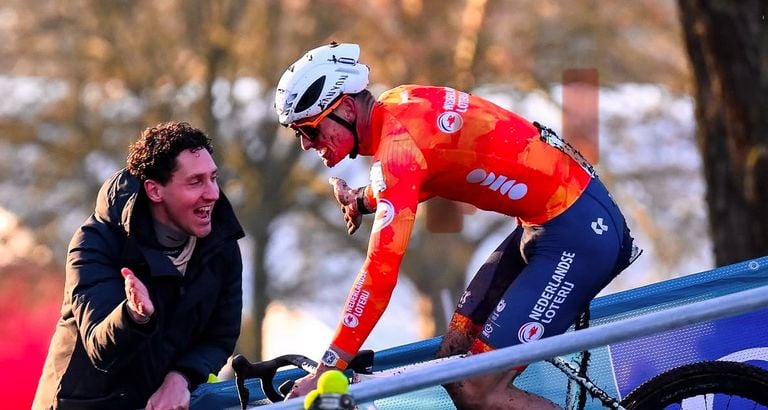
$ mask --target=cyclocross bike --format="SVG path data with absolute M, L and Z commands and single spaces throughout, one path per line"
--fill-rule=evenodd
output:
M 587 394 L 599 401 L 605 408 L 634 410 L 663 409 L 712 409 L 716 396 L 719 403 L 727 403 L 722 408 L 742 409 L 747 408 L 768 409 L 768 371 L 754 365 L 729 361 L 705 361 L 693 363 L 671 369 L 652 378 L 636 388 L 622 400 L 617 399 L 593 382 L 587 373 L 591 352 L 583 351 L 570 361 L 558 356 L 548 360 L 570 379 L 566 400 L 566 408 L 583 410 L 587 404 Z M 282 401 L 292 385 L 294 380 L 287 380 L 277 390 L 273 384 L 278 369 L 285 366 L 294 366 L 307 372 L 313 371 L 318 364 L 303 355 L 284 355 L 271 360 L 254 363 L 249 362 L 244 356 L 238 355 L 233 359 L 232 366 L 235 372 L 235 379 L 242 410 L 249 402 L 249 393 L 244 381 L 249 378 L 259 378 L 266 398 L 272 402 Z M 352 384 L 369 378 L 391 376 L 416 368 L 447 360 L 461 360 L 462 355 L 403 366 L 398 368 L 373 372 L 374 351 L 366 350 L 360 352 L 350 363 L 348 371 Z M 576 324 L 576 330 L 586 327 L 588 323 L 588 313 L 584 313 Z

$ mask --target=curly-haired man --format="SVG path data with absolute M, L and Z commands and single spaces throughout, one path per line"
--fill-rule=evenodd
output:
M 206 380 L 208 374 L 219 370 L 233 351 L 239 334 L 242 302 L 242 260 L 237 242 L 244 234 L 230 204 L 219 189 L 211 141 L 202 131 L 182 122 L 168 122 L 146 129 L 137 141 L 130 146 L 126 168 L 117 172 L 104 183 L 97 197 L 95 211 L 75 233 L 69 245 L 63 305 L 33 404 L 34 409 L 69 408 L 149 409 L 188 408 L 192 388 Z

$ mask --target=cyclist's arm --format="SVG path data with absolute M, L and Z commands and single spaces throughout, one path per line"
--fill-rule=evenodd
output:
M 364 200 L 363 204 L 369 212 L 367 213 L 375 213 L 378 199 L 376 198 L 375 193 L 371 185 L 369 183 L 368 185 L 357 188 L 361 193 L 361 200 Z M 419 194 L 418 202 L 421 203 L 435 196 L 429 193 L 421 192 Z
M 359 350 L 386 309 L 397 281 L 400 265 L 414 225 L 419 198 L 419 187 L 426 171 L 426 165 L 423 157 L 410 138 L 406 138 L 391 143 L 380 148 L 380 162 L 373 165 L 371 190 L 375 193 L 376 211 L 366 259 L 358 274 L 345 304 L 343 316 L 329 350 L 339 355 L 342 362 L 348 362 Z M 377 177 L 377 166 L 381 168 L 381 178 Z M 345 367 L 345 363 L 341 363 L 338 367 Z
M 365 186 L 358 188 L 360 191 L 360 199 L 363 203 L 358 204 L 358 208 L 361 208 L 360 205 L 363 205 L 361 210 L 363 214 L 375 213 L 377 204 L 377 200 L 374 192 L 372 186 L 369 184 Z

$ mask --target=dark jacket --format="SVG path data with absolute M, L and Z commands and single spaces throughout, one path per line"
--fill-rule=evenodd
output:
M 242 260 L 237 240 L 245 236 L 230 204 L 222 192 L 214 208 L 211 234 L 198 241 L 184 276 L 178 271 L 157 244 L 146 195 L 138 180 L 123 169 L 105 182 L 98 195 L 95 211 L 74 235 L 69 245 L 63 305 L 35 397 L 33 409 L 66 408 L 107 408 L 111 410 L 141 408 L 161 384 L 169 371 L 176 370 L 185 375 L 193 387 L 205 381 L 209 373 L 218 371 L 232 353 L 240 331 L 242 303 Z M 127 315 L 124 280 L 120 272 L 121 267 L 129 267 L 148 288 L 156 311 L 147 324 L 137 325 Z

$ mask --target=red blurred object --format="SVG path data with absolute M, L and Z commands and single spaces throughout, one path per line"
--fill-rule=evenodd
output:
M 599 162 L 599 75 L 597 69 L 585 68 L 583 69 L 568 69 L 563 72 L 563 110 L 562 114 L 563 130 L 561 136 L 577 149 L 593 166 Z
M 56 274 L 35 276 L 40 280 L 34 280 L 16 270 L 15 271 L 2 267 L 0 275 L 0 312 L 3 312 L 3 319 L 0 323 L 0 366 L 3 376 L 0 385 L 0 397 L 3 397 L 3 408 L 12 410 L 19 409 L 30 409 L 52 334 L 58 317 L 61 304 L 63 287 L 63 275 Z

